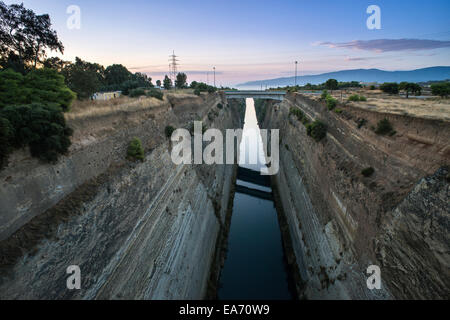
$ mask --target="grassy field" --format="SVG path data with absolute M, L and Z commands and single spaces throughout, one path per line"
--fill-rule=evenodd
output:
M 332 93 L 333 97 L 345 104 L 380 112 L 407 115 L 423 118 L 442 119 L 450 121 L 450 99 L 444 99 L 436 97 L 416 98 L 412 96 L 407 99 L 402 96 L 385 94 L 379 90 L 361 90 L 337 90 Z M 348 102 L 348 97 L 353 94 L 357 94 L 366 97 L 368 101 L 352 102 Z M 309 93 L 302 93 L 317 101 L 320 99 L 320 95 Z

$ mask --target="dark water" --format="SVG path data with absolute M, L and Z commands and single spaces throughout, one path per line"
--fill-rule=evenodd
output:
M 236 192 L 233 205 L 233 210 L 228 243 L 228 251 L 225 263 L 221 273 L 218 295 L 219 299 L 236 299 L 241 300 L 264 299 L 276 299 L 287 300 L 295 298 L 291 289 L 282 242 L 281 234 L 276 210 L 273 201 L 267 200 L 240 192 Z M 261 143 L 260 138 L 254 136 L 248 140 L 246 155 L 240 162 L 240 166 L 260 171 L 262 164 L 249 164 L 249 154 L 258 154 L 257 146 Z M 252 99 L 247 99 L 247 107 L 243 140 L 241 144 L 241 152 L 247 136 L 252 136 L 246 133 L 246 129 L 250 128 L 257 129 L 257 123 Z M 238 175 L 237 185 L 271 193 L 270 188 L 250 183 L 240 180 Z

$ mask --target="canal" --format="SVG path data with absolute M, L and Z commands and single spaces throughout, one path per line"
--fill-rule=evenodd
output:
M 253 99 L 247 99 L 244 129 L 240 149 L 239 167 L 244 169 L 238 170 L 236 193 L 234 198 L 232 215 L 225 263 L 221 272 L 218 293 L 218 298 L 222 300 L 234 299 L 239 300 L 267 299 L 276 300 L 290 300 L 296 298 L 286 260 L 277 213 L 272 197 L 272 190 L 269 185 L 251 183 L 244 177 L 242 172 L 260 171 L 265 165 L 259 161 L 259 155 L 263 154 L 262 142 L 256 117 Z

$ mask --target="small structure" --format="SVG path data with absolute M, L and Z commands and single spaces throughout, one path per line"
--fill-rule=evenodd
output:
M 117 91 L 113 92 L 99 92 L 92 95 L 91 99 L 94 100 L 100 100 L 104 101 L 114 99 L 119 97 L 123 94 L 122 93 L 121 91 Z
M 360 82 L 360 86 L 361 85 L 364 87 L 369 87 L 373 86 L 375 87 L 379 87 L 379 86 L 378 82 Z

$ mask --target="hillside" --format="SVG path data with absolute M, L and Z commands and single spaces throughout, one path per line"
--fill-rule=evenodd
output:
M 320 84 L 331 78 L 341 81 L 352 81 L 373 82 L 377 82 L 381 83 L 386 82 L 399 82 L 403 81 L 414 82 L 422 82 L 436 80 L 443 80 L 450 79 L 450 66 L 435 66 L 437 67 L 432 67 L 407 71 L 386 71 L 378 69 L 363 69 L 347 70 L 327 73 L 316 75 L 299 76 L 296 81 L 300 84 L 304 84 L 308 83 L 315 84 Z M 286 77 L 282 78 L 254 81 L 238 84 L 239 87 L 252 86 L 282 86 L 293 85 L 295 82 L 295 77 Z

